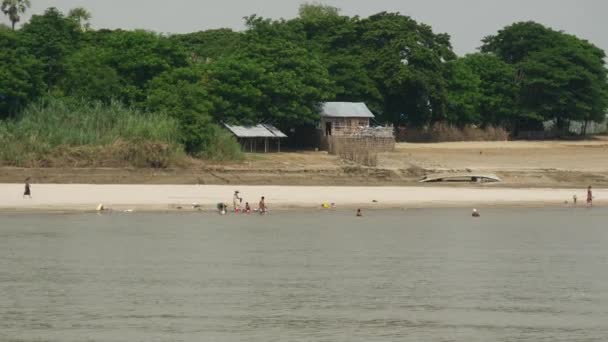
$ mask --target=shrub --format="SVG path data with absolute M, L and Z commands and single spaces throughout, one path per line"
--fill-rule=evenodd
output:
M 212 124 L 208 128 L 206 132 L 206 138 L 201 147 L 200 150 L 199 156 L 207 159 L 219 161 L 233 161 L 242 160 L 244 156 L 240 145 L 234 136 L 218 125 Z

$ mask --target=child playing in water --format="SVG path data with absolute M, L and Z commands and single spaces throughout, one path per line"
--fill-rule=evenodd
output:
M 267 208 L 265 204 L 265 198 L 266 197 L 262 196 L 260 201 L 259 204 L 258 210 L 260 214 L 265 214 L 267 212 Z
M 252 213 L 251 212 L 251 208 L 248 202 L 246 202 L 245 207 L 245 212 L 248 214 Z

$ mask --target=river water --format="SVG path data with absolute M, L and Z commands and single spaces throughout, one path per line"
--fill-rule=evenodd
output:
M 471 219 L 468 210 L 426 210 L 368 211 L 363 218 L 355 218 L 352 212 L 286 212 L 263 216 L 225 216 L 212 214 L 4 215 L 0 218 L 0 341 L 420 341 L 607 341 L 608 333 L 608 209 L 485 209 L 480 220 Z

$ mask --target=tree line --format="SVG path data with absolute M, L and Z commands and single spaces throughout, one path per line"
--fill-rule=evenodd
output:
M 35 15 L 19 29 L 14 26 L 29 6 L 29 0 L 3 0 L 1 8 L 13 25 L 0 27 L 0 119 L 15 120 L 30 105 L 48 97 L 57 99 L 76 98 L 104 104 L 119 102 L 138 111 L 164 113 L 178 122 L 181 142 L 188 153 L 197 154 L 212 148 L 221 122 L 244 123 L 271 122 L 285 129 L 313 123 L 318 119 L 319 102 L 328 101 L 364 101 L 377 116 L 376 121 L 397 126 L 424 127 L 437 123 L 454 125 L 499 126 L 511 131 L 540 129 L 544 121 L 553 120 L 562 128 L 571 120 L 602 122 L 608 106 L 608 85 L 604 51 L 587 41 L 533 22 L 515 23 L 483 39 L 479 52 L 460 57 L 454 53 L 448 34 L 434 32 L 431 27 L 402 14 L 383 12 L 364 18 L 341 15 L 337 8 L 316 4 L 302 4 L 298 18 L 275 20 L 252 15 L 246 18 L 246 29 L 242 32 L 220 29 L 184 34 L 164 35 L 148 31 L 92 29 L 88 23 L 92 15 L 81 7 L 65 13 L 50 7 L 41 15 Z

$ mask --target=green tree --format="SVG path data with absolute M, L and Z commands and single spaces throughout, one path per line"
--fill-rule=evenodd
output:
M 535 22 L 519 22 L 508 26 L 498 31 L 498 34 L 485 37 L 482 41 L 481 51 L 487 53 L 493 53 L 504 61 L 510 64 L 516 64 L 522 62 L 532 53 L 555 47 L 560 44 L 560 38 L 562 34 Z
M 188 65 L 188 58 L 186 53 L 180 45 L 161 35 L 154 33 L 140 30 L 132 31 L 99 31 L 88 33 L 87 42 L 111 52 L 108 62 L 111 67 L 115 69 L 121 78 L 123 86 L 119 96 L 124 101 L 130 104 L 143 104 L 146 100 L 145 88 L 148 82 L 161 74 L 174 68 L 180 68 Z
M 450 37 L 446 34 L 435 34 L 429 26 L 418 23 L 409 17 L 394 13 L 380 13 L 360 21 L 358 29 L 361 33 L 360 40 L 365 61 L 365 66 L 374 80 L 384 100 L 381 118 L 396 125 L 405 124 L 420 126 L 446 120 L 447 84 L 444 76 L 446 72 L 446 62 L 455 58 L 450 42 Z
M 68 13 L 68 18 L 69 18 L 77 22 L 79 27 L 82 31 L 86 31 L 90 30 L 91 27 L 90 22 L 91 17 L 92 19 L 92 14 L 84 8 L 82 7 L 78 7 L 71 9 Z
M 44 91 L 42 64 L 26 50 L 21 47 L 17 36 L 12 31 L 0 31 L 0 118 L 5 118 L 14 114 L 28 103 L 38 97 Z
M 299 9 L 299 17 L 306 20 L 315 20 L 326 17 L 334 17 L 339 16 L 340 10 L 336 7 L 325 5 L 321 3 L 317 2 L 306 2 L 301 5 Z
M 0 9 L 4 14 L 8 16 L 10 21 L 12 25 L 12 29 L 15 30 L 15 26 L 21 19 L 20 15 L 25 13 L 27 9 L 31 7 L 31 4 L 30 0 L 2 0 L 2 2 L 0 5 Z
M 148 83 L 146 105 L 149 111 L 168 113 L 180 122 L 180 132 L 182 141 L 188 152 L 195 153 L 205 150 L 208 143 L 207 139 L 212 134 L 213 126 L 213 121 L 210 115 L 213 105 L 203 84 L 204 78 L 204 71 L 199 67 L 189 67 L 170 70 L 161 74 Z
M 268 119 L 268 115 L 263 105 L 265 96 L 262 84 L 266 70 L 254 60 L 243 57 L 234 56 L 211 64 L 207 68 L 206 82 L 203 86 L 207 89 L 214 105 L 212 113 L 215 119 L 220 122 L 248 124 L 255 124 Z
M 283 127 L 292 127 L 300 124 L 313 122 L 318 119 L 319 103 L 333 97 L 331 81 L 318 53 L 297 44 L 303 37 L 302 33 L 291 30 L 284 21 L 273 21 L 253 16 L 247 19 L 248 28 L 243 39 L 241 53 L 230 58 L 209 64 L 209 91 L 216 104 L 216 118 L 224 117 L 226 121 L 247 122 L 263 121 L 272 122 Z
M 602 121 L 608 105 L 608 99 L 606 70 L 603 64 L 603 59 L 598 59 L 588 43 L 579 41 L 572 37 L 570 44 L 531 54 L 526 62 L 522 66 L 522 70 L 526 75 L 522 83 L 522 105 L 525 110 L 546 120 L 555 120 L 558 129 L 566 132 L 569 120 L 586 121 Z
M 528 118 L 528 126 L 539 126 L 542 121 L 553 120 L 558 128 L 565 131 L 570 120 L 601 121 L 608 107 L 607 74 L 605 63 L 605 52 L 588 42 L 571 35 L 556 31 L 533 22 L 511 24 L 496 35 L 485 37 L 482 51 L 496 55 L 516 69 L 516 79 L 520 85 L 517 103 L 524 119 Z
M 188 153 L 200 157 L 218 160 L 237 160 L 242 158 L 242 152 L 239 144 L 234 137 L 223 128 L 216 124 L 209 113 L 213 110 L 213 105 L 204 85 L 206 81 L 206 71 L 200 64 L 185 68 L 180 68 L 165 72 L 148 83 L 147 102 L 148 109 L 167 113 L 177 119 L 180 125 L 180 138 Z
M 59 11 L 55 8 L 48 8 L 43 15 L 34 15 L 30 21 L 23 26 L 19 33 L 26 48 L 43 63 L 45 70 L 45 81 L 48 87 L 52 88 L 57 85 L 61 78 L 65 73 L 65 59 L 81 46 L 82 34 L 77 24 L 72 20 L 67 18 Z
M 482 118 L 480 110 L 480 103 L 482 98 L 480 77 L 471 69 L 464 59 L 458 59 L 448 63 L 447 68 L 448 93 L 447 116 L 447 122 L 461 126 L 469 124 L 475 124 L 477 125 L 482 123 Z
M 237 53 L 240 49 L 243 33 L 237 32 L 230 29 L 217 29 L 185 34 L 173 35 L 169 38 L 182 46 L 188 53 L 192 61 L 203 63 L 209 60 L 216 60 L 224 57 L 228 57 Z
M 320 53 L 321 59 L 327 69 L 333 84 L 332 92 L 335 96 L 334 101 L 365 102 L 376 112 L 382 112 L 383 97 L 365 66 L 365 61 L 360 43 L 360 34 L 358 29 L 359 19 L 340 15 L 340 11 L 336 8 L 315 3 L 307 3 L 300 6 L 299 17 L 289 23 L 292 30 L 298 30 L 303 32 L 307 40 L 306 48 Z
M 511 65 L 506 63 L 496 56 L 492 54 L 475 53 L 477 54 L 470 54 L 460 59 L 480 79 L 479 89 L 481 94 L 479 101 L 479 116 L 483 125 L 501 126 L 514 129 L 523 121 L 527 120 L 532 118 L 521 117 L 524 113 L 518 109 L 517 96 L 519 90 L 519 86 L 516 80 L 516 75 L 515 68 Z
M 122 83 L 116 70 L 109 63 L 113 52 L 107 49 L 93 47 L 89 46 L 82 49 L 67 57 L 65 64 L 65 73 L 59 85 L 66 95 L 76 97 L 101 101 L 108 104 L 111 100 L 119 97 L 122 87 Z

